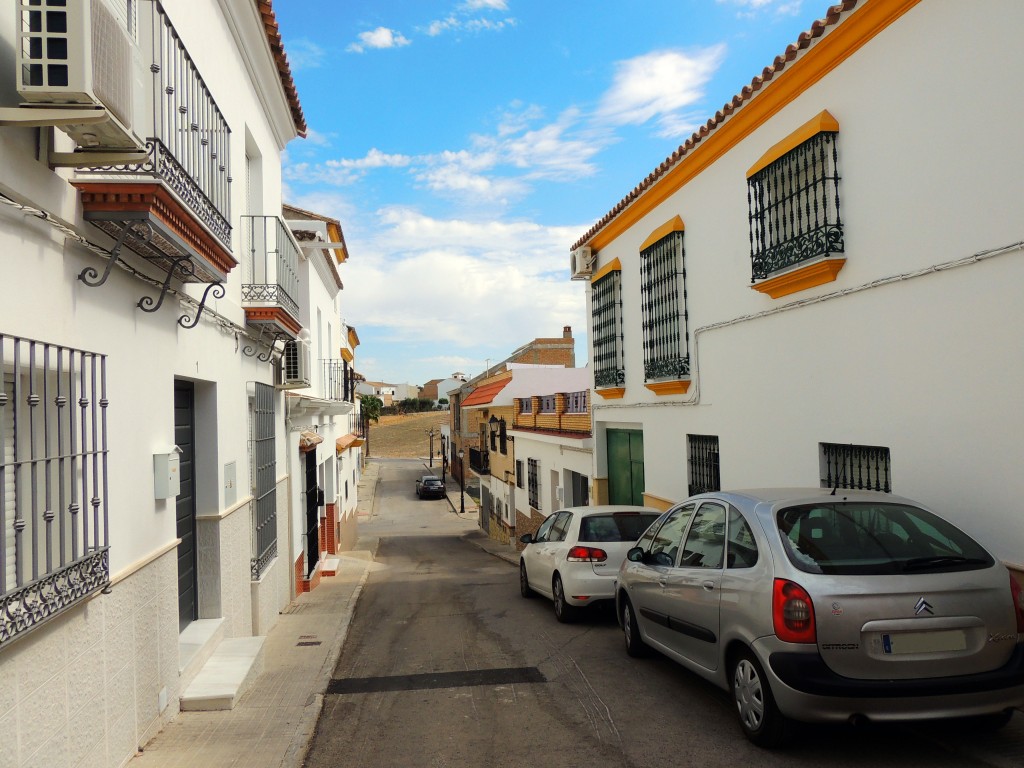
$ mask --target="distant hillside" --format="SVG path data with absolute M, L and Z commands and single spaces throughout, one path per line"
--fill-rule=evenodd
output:
M 401 458 L 427 457 L 430 443 L 427 432 L 434 426 L 435 432 L 433 443 L 436 465 L 439 461 L 438 452 L 440 448 L 440 427 L 448 423 L 450 415 L 448 411 L 431 411 L 403 416 L 382 416 L 379 422 L 370 424 L 370 457 Z

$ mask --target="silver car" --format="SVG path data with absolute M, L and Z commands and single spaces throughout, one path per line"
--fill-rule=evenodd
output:
M 619 569 L 615 605 L 629 655 L 638 656 L 651 646 L 732 694 L 743 731 L 756 744 L 773 747 L 786 741 L 792 721 L 883 721 L 976 716 L 978 723 L 995 728 L 1007 723 L 1024 699 L 1024 596 L 1007 569 L 965 533 L 913 501 L 883 493 L 812 488 L 719 492 L 697 495 L 664 513 L 642 536 Z

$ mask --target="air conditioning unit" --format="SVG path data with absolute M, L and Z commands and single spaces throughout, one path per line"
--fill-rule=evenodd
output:
M 310 354 L 308 346 L 303 342 L 296 340 L 291 340 L 285 343 L 280 363 L 281 377 L 280 389 L 298 389 L 310 387 Z
M 593 260 L 592 249 L 588 246 L 581 246 L 571 252 L 570 259 L 570 265 L 571 279 L 576 280 L 587 280 L 592 276 Z
M 104 0 L 18 0 L 17 89 L 22 98 L 32 104 L 21 108 L 26 124 L 59 126 L 83 148 L 140 150 L 145 147 L 134 130 L 135 100 L 138 49 L 124 23 Z M 55 117 L 50 123 L 45 120 L 48 112 Z M 75 122 L 79 112 L 83 121 Z

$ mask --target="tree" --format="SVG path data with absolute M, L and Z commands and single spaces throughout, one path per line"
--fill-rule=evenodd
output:
M 383 403 L 381 399 L 372 395 L 363 395 L 360 399 L 360 409 L 363 431 L 366 441 L 366 456 L 370 456 L 370 444 L 369 425 L 370 421 L 378 422 L 383 408 Z

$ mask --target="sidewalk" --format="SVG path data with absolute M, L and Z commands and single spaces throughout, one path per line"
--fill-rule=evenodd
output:
M 298 768 L 302 762 L 322 709 L 323 695 L 343 646 L 358 598 L 372 566 L 372 551 L 341 552 L 335 576 L 323 577 L 317 589 L 300 595 L 286 607 L 266 637 L 262 671 L 232 711 L 181 712 L 129 762 L 130 768 L 231 768 Z M 357 514 L 368 515 L 374 504 L 379 465 L 368 463 L 359 482 Z

